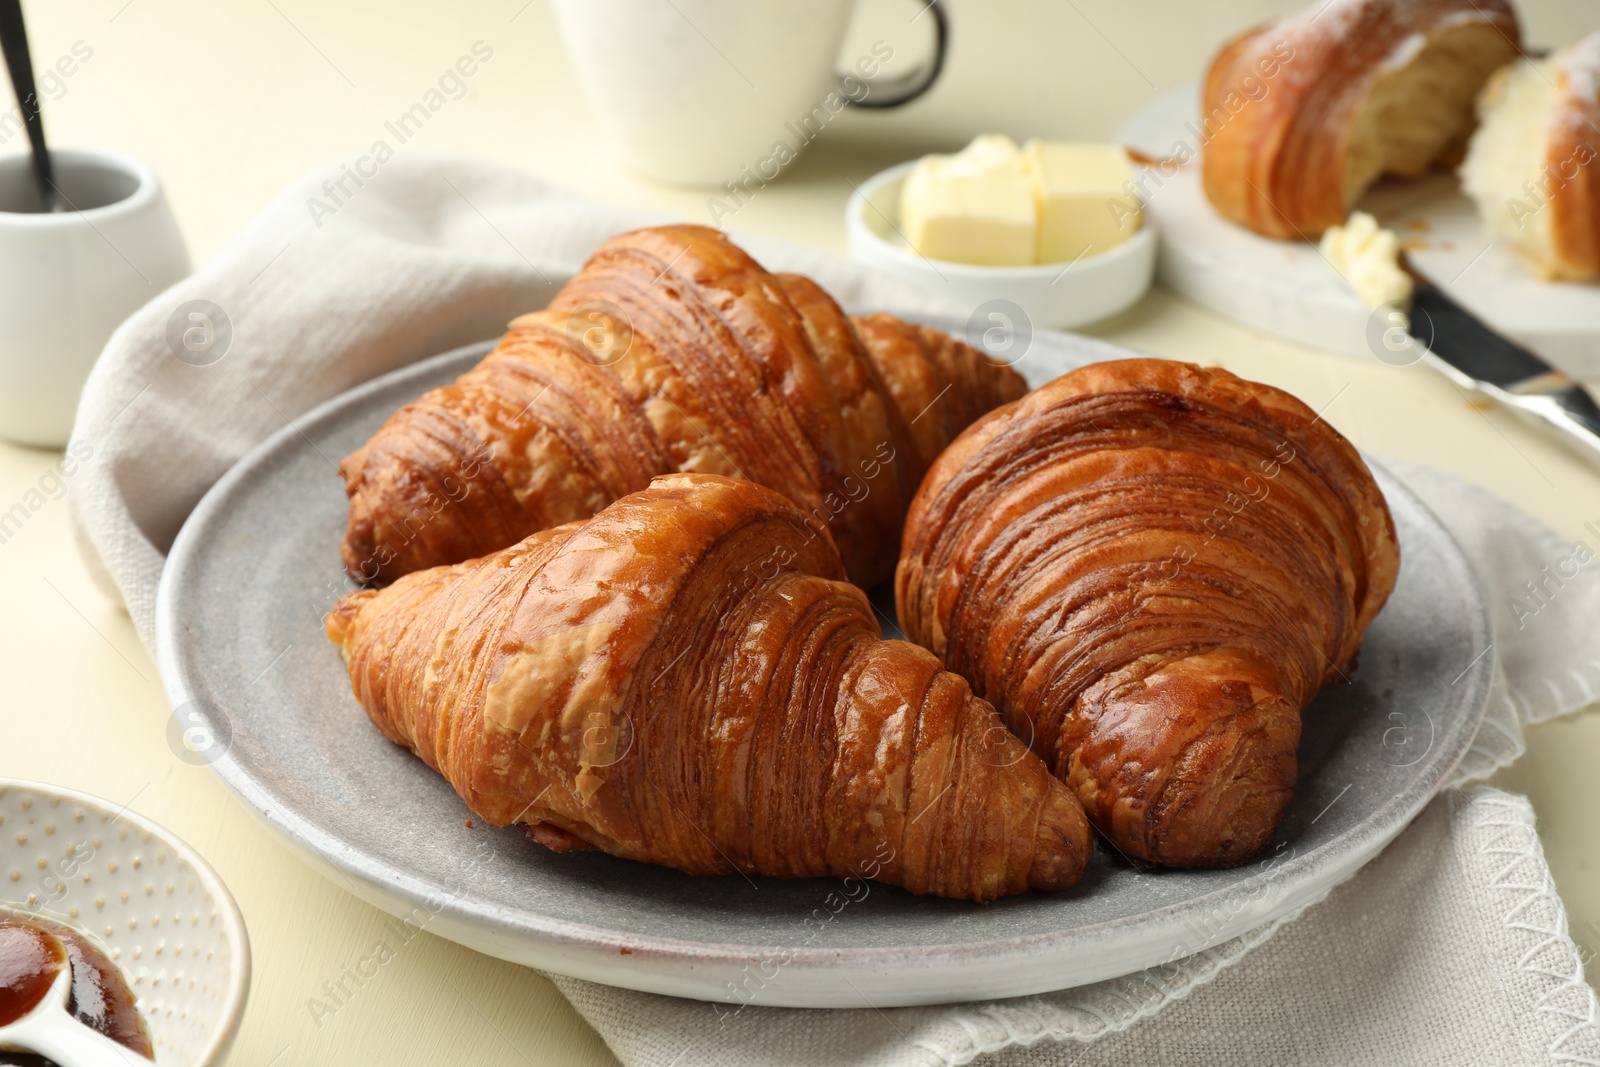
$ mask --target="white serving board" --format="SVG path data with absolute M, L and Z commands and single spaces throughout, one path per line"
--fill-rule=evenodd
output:
M 1136 168 L 1148 212 L 1162 232 L 1157 277 L 1169 288 L 1244 325 L 1315 348 L 1358 358 L 1372 358 L 1373 313 L 1361 304 L 1312 243 L 1266 239 L 1219 216 L 1201 188 L 1198 89 L 1192 86 L 1164 95 L 1137 113 L 1117 134 L 1122 144 L 1164 159 L 1185 145 L 1194 158 L 1170 177 L 1154 168 Z M 1413 261 L 1458 300 L 1500 331 L 1526 345 L 1563 370 L 1581 377 L 1600 377 L 1600 284 L 1544 281 L 1533 274 L 1508 245 L 1487 240 L 1473 206 L 1450 175 L 1440 174 L 1410 182 L 1383 182 L 1357 204 L 1401 236 Z

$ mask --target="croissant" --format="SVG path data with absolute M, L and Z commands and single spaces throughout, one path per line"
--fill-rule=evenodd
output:
M 1304 11 L 1250 30 L 1228 42 L 1211 63 L 1202 92 L 1203 153 L 1202 182 L 1207 197 L 1222 216 L 1268 237 L 1314 239 L 1330 226 L 1343 222 L 1364 190 L 1384 173 L 1413 178 L 1460 152 L 1473 125 L 1473 100 L 1491 74 L 1520 54 L 1520 30 L 1508 0 L 1317 0 Z
M 526 823 L 535 839 L 555 851 L 590 849 L 701 874 L 742 872 L 788 878 L 830 875 L 875 878 L 920 893 L 984 901 L 1030 889 L 1061 889 L 1075 883 L 1091 850 L 1091 832 L 1078 801 L 957 676 L 942 671 L 934 655 L 905 642 L 883 640 L 866 595 L 848 582 L 830 537 L 782 496 L 749 482 L 710 474 L 662 476 L 584 521 L 542 531 L 482 559 L 413 573 L 382 590 L 357 590 L 328 615 L 327 633 L 342 649 L 356 696 L 378 728 L 444 775 L 475 813 L 494 825 Z
M 388 581 L 416 569 L 468 559 L 512 544 L 533 532 L 589 517 L 661 474 L 690 470 L 743 477 L 782 492 L 833 537 L 853 581 L 868 587 L 891 576 L 905 508 L 928 465 L 952 438 L 981 414 L 1026 392 L 1021 376 L 946 335 L 884 314 L 851 318 L 812 281 L 797 275 L 768 273 L 717 230 L 683 224 L 633 231 L 605 243 L 544 311 L 518 317 L 495 349 L 471 372 L 403 408 L 342 464 L 350 517 L 341 553 L 347 569 L 362 581 Z
M 1298 400 L 1274 388 L 1182 363 L 1141 359 L 1092 365 L 1062 377 L 976 423 L 934 464 L 910 508 L 896 587 L 901 626 L 971 684 L 1074 790 L 1103 837 L 1134 861 L 1184 867 L 1224 867 L 1246 862 L 1268 844 L 1294 787 L 1301 712 L 1322 686 L 1353 661 L 1364 631 L 1393 588 L 1398 570 L 1397 539 L 1383 497 L 1354 448 Z
M 1542 276 L 1583 281 L 1600 277 L 1600 166 L 1595 165 L 1600 158 L 1600 32 L 1592 33 L 1544 60 L 1523 59 L 1495 74 L 1479 99 L 1482 123 L 1471 141 L 1461 172 L 1464 189 L 1475 202 L 1491 236 L 1510 239 Z

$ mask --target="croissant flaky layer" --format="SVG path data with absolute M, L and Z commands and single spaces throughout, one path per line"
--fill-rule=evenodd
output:
M 1481 119 L 1460 172 L 1464 191 L 1473 198 L 1490 236 L 1510 241 L 1539 275 L 1554 279 L 1586 280 L 1600 278 L 1600 32 L 1594 32 L 1541 60 L 1524 59 L 1496 73 L 1478 101 Z
M 1364 631 L 1395 585 L 1399 558 L 1393 525 L 1381 493 L 1353 447 L 1289 394 L 1215 370 L 1157 359 L 1094 364 L 1052 382 L 975 424 L 935 463 L 911 506 L 897 578 L 900 625 L 972 685 L 1075 791 L 1106 840 L 1131 858 L 1176 866 L 1227 866 L 1246 861 L 1268 844 L 1294 785 L 1301 713 L 1322 685 L 1353 660 Z
M 473 811 L 494 824 L 526 823 L 537 840 L 556 850 L 588 848 L 697 873 L 870 877 L 926 894 L 983 900 L 1026 890 L 1066 888 L 1076 881 L 1091 850 L 1090 830 L 1078 800 L 1002 724 L 993 710 L 923 648 L 883 639 L 865 594 L 847 582 L 836 550 L 787 499 L 750 482 L 710 475 L 663 476 L 584 521 L 541 532 L 480 560 L 413 573 L 383 590 L 352 593 L 327 619 L 328 636 L 342 647 L 355 693 L 376 726 L 448 778 Z
M 803 276 L 769 273 L 717 230 L 684 224 L 633 231 L 606 242 L 545 310 L 518 318 L 496 348 L 463 378 L 404 407 L 341 465 L 351 509 L 342 552 L 347 569 L 362 581 L 387 581 L 413 570 L 467 559 L 504 547 L 536 531 L 587 518 L 661 474 L 689 470 L 746 478 L 780 491 L 833 537 L 853 581 L 869 586 L 891 575 L 904 511 L 928 464 L 974 418 L 1026 391 L 1021 376 L 946 335 L 884 314 L 848 318 L 825 292 Z
M 1474 98 L 1493 72 L 1519 55 L 1520 30 L 1508 0 L 1317 0 L 1303 11 L 1245 32 L 1224 46 L 1208 70 L 1202 93 L 1203 152 L 1202 177 L 1205 194 L 1222 216 L 1264 235 L 1284 239 L 1314 239 L 1330 226 L 1343 223 L 1362 192 L 1383 173 L 1414 177 L 1459 152 L 1472 128 Z

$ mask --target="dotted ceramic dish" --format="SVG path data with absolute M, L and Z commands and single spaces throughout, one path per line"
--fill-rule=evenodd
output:
M 159 1067 L 210 1067 L 223 1061 L 241 1020 L 249 985 L 250 959 L 247 935 L 238 908 L 215 872 L 189 847 L 166 830 L 125 809 L 90 795 L 39 783 L 0 778 L 0 907 L 65 922 L 87 933 L 122 970 L 149 1027 Z

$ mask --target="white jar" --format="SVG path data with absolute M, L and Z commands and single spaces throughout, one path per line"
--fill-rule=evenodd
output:
M 110 335 L 124 319 L 190 271 L 186 248 L 153 170 L 131 157 L 105 150 L 55 149 L 51 156 L 64 211 L 40 214 L 28 155 L 0 158 L 0 436 L 27 445 L 61 447 L 68 439 L 83 383 Z

